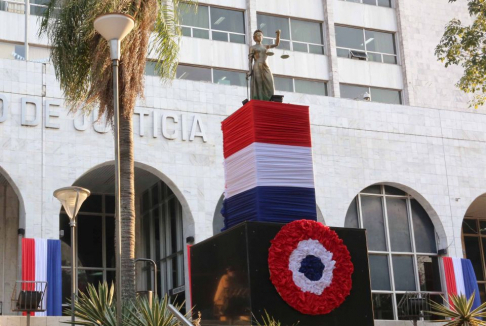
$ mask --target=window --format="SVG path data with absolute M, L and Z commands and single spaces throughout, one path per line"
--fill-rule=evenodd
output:
M 245 33 L 244 12 L 200 5 L 195 9 L 196 7 L 181 3 L 180 9 L 182 32 L 183 36 L 198 38 L 209 39 L 221 41 L 245 44 Z
M 115 207 L 114 196 L 109 195 L 91 194 L 83 204 L 77 217 L 76 238 L 77 242 L 78 258 L 77 267 L 78 287 L 79 291 L 86 291 L 88 284 L 96 284 L 105 281 L 109 284 L 115 280 L 115 261 L 114 238 L 115 218 L 114 211 Z M 71 299 L 71 234 L 69 222 L 69 218 L 62 209 L 60 216 L 61 243 L 62 251 L 62 276 L 63 304 L 67 304 L 67 299 Z
M 373 306 L 375 319 L 398 319 L 397 312 L 397 305 L 405 292 L 413 292 L 428 293 L 434 301 L 440 302 L 441 285 L 435 233 L 434 227 L 426 211 L 415 199 L 405 192 L 393 187 L 381 185 L 373 185 L 360 192 L 352 202 L 346 215 L 345 227 L 358 227 L 367 229 L 369 259 Z
M 337 55 L 340 57 L 350 58 L 350 50 L 357 50 L 366 52 L 369 61 L 380 62 L 384 63 L 397 64 L 397 58 L 394 34 L 355 28 L 340 26 L 335 26 L 336 36 Z
M 308 94 L 312 95 L 316 95 L 327 96 L 327 85 L 325 82 L 308 80 L 286 77 L 274 76 L 274 82 L 275 90 L 280 91 L 292 92 Z
M 25 61 L 25 52 L 24 45 L 22 44 L 9 43 L 5 42 L 0 42 L 0 58 L 16 60 Z M 43 63 L 49 62 L 50 52 L 49 48 L 29 45 L 29 61 Z
M 391 9 L 391 0 L 341 0 L 344 1 L 357 3 L 361 3 L 365 4 L 378 6 L 385 7 L 390 7 Z
M 481 298 L 481 302 L 486 302 L 486 293 L 485 289 L 486 285 L 486 264 L 486 220 L 479 218 L 465 217 L 462 224 L 463 246 L 466 258 L 471 260 L 476 276 L 478 283 L 479 290 Z
M 23 14 L 26 12 L 24 10 L 25 6 L 23 2 L 8 0 L 0 0 L 0 11 L 4 11 Z M 48 0 L 30 0 L 30 15 L 42 16 L 44 13 L 50 1 Z
M 275 31 L 279 29 L 281 30 L 281 39 L 279 47 L 280 48 L 288 50 L 318 54 L 324 54 L 322 23 L 294 19 L 288 18 L 257 14 L 257 23 L 258 27 L 264 34 L 263 44 L 273 44 L 275 41 Z
M 184 268 L 183 235 L 182 208 L 177 198 L 165 183 L 159 181 L 150 188 L 143 192 L 142 197 L 141 209 L 142 213 L 142 223 L 145 251 L 145 257 L 153 259 L 156 263 L 158 268 L 157 283 L 159 296 L 169 292 L 170 290 L 184 285 Z M 152 284 L 151 275 L 147 275 L 145 279 L 147 283 L 147 288 L 152 288 Z M 151 271 L 148 268 L 147 273 Z
M 402 104 L 400 91 L 396 90 L 391 90 L 387 89 L 364 86 L 351 85 L 347 84 L 340 84 L 340 88 L 341 98 L 346 98 L 350 99 L 363 100 L 363 96 L 366 92 L 369 94 L 372 102 L 376 102 L 394 104 Z

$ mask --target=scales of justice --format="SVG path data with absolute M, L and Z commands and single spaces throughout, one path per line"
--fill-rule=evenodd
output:
M 246 77 L 247 81 L 247 91 L 250 90 L 249 98 L 259 100 L 272 101 L 281 103 L 283 99 L 283 95 L 275 95 L 274 79 L 271 71 L 267 63 L 267 56 L 272 56 L 275 54 L 270 49 L 278 47 L 280 43 L 280 38 L 281 30 L 276 30 L 276 40 L 274 44 L 266 45 L 262 44 L 263 38 L 263 32 L 260 30 L 256 30 L 253 34 L 253 40 L 257 43 L 250 47 L 248 58 L 249 58 L 249 70 Z M 289 58 L 289 55 L 285 53 L 280 58 L 285 59 Z M 251 78 L 251 82 L 249 82 L 250 76 Z M 244 104 L 249 100 L 245 100 Z

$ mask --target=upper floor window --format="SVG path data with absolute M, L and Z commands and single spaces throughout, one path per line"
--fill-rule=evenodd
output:
M 301 79 L 286 77 L 274 76 L 275 88 L 277 91 L 281 91 L 301 93 L 315 95 L 327 96 L 327 84 L 322 81 L 316 81 Z
M 343 1 L 366 4 L 379 6 L 384 7 L 391 7 L 391 0 L 341 0 Z
M 341 98 L 346 98 L 350 99 L 363 100 L 364 98 L 364 94 L 367 93 L 370 95 L 370 100 L 374 102 L 386 103 L 393 104 L 402 104 L 401 95 L 400 91 L 387 89 L 364 86 L 351 85 L 347 84 L 340 84 L 340 90 Z
M 263 44 L 273 44 L 275 40 L 275 31 L 279 29 L 281 30 L 281 39 L 279 48 L 288 50 L 318 54 L 324 54 L 322 23 L 294 19 L 292 18 L 281 17 L 257 14 L 257 23 L 258 27 L 264 34 Z
M 245 44 L 245 33 L 244 12 L 213 7 L 199 5 L 196 10 L 194 6 L 180 3 L 180 12 L 182 31 L 183 36 L 215 40 L 229 42 Z
M 336 36 L 337 55 L 340 57 L 350 58 L 352 53 L 349 51 L 360 51 L 366 53 L 368 61 L 382 62 L 384 63 L 397 64 L 397 55 L 394 34 L 382 32 L 366 30 L 365 29 L 340 26 L 336 26 L 335 30 Z

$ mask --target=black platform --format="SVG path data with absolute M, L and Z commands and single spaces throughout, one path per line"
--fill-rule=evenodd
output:
M 366 231 L 361 229 L 339 228 L 332 228 L 348 247 L 354 267 L 352 278 L 353 285 L 351 292 L 342 305 L 328 314 L 315 316 L 303 314 L 289 306 L 280 296 L 271 282 L 267 262 L 270 242 L 281 229 L 282 224 L 255 222 L 246 222 L 195 245 L 191 249 L 192 301 L 195 315 L 200 310 L 202 314 L 202 325 L 250 325 L 251 315 L 260 318 L 266 311 L 285 326 L 289 326 L 298 322 L 300 326 L 333 326 L 354 325 L 365 326 L 374 325 L 372 307 L 366 238 Z M 226 290 L 216 295 L 219 283 Z M 227 276 L 233 272 L 232 278 Z

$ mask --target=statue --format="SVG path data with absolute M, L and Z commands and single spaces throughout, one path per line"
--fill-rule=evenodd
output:
M 263 33 L 261 30 L 256 30 L 253 35 L 253 38 L 256 44 L 250 47 L 249 54 L 249 64 L 250 70 L 247 74 L 247 78 L 251 76 L 251 88 L 250 97 L 251 99 L 264 100 L 268 101 L 274 94 L 274 81 L 272 73 L 266 61 L 267 57 L 267 49 L 279 47 L 281 30 L 276 30 L 276 39 L 275 44 L 267 45 L 262 45 Z

